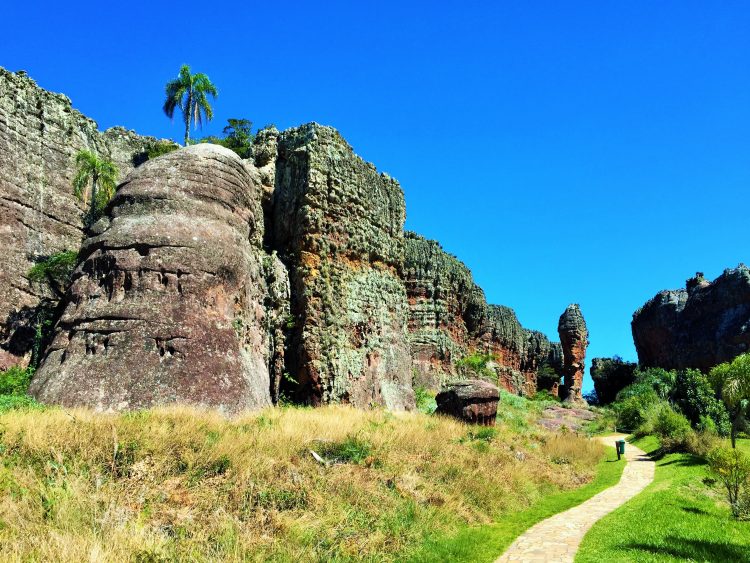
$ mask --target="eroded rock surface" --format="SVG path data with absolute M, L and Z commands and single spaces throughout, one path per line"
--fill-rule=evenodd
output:
M 272 356 L 275 320 L 267 318 L 264 301 L 270 293 L 265 280 L 271 279 L 279 299 L 282 303 L 285 291 L 284 268 L 262 252 L 263 219 L 259 187 L 252 182 L 242 161 L 230 150 L 208 144 L 191 146 L 150 161 L 131 173 L 117 191 L 109 217 L 99 221 L 81 248 L 80 259 L 53 342 L 32 383 L 31 393 L 42 402 L 107 410 L 132 409 L 177 402 L 216 407 L 226 412 L 271 405 L 269 365 L 277 361 Z
M 436 396 L 437 413 L 449 415 L 469 423 L 490 426 L 494 426 L 496 417 L 499 398 L 499 388 L 485 381 L 476 379 L 455 382 L 450 384 Z
M 559 343 L 551 343 L 544 334 L 523 328 L 511 307 L 488 305 L 483 291 L 474 281 L 470 271 L 460 260 L 444 251 L 438 242 L 426 239 L 413 233 L 407 233 L 404 276 L 409 303 L 409 329 L 416 380 L 418 384 L 434 388 L 461 375 L 456 368 L 456 362 L 470 353 L 489 353 L 495 358 L 487 366 L 497 374 L 498 385 L 512 393 L 532 395 L 539 387 L 556 391 L 555 369 L 562 370 L 561 351 Z M 552 376 L 537 381 L 537 372 L 547 365 Z
M 358 157 L 333 128 L 310 124 L 282 132 L 278 138 L 273 199 L 273 246 L 289 269 L 292 292 L 292 331 L 287 364 L 298 379 L 297 395 L 311 403 L 344 402 L 359 407 L 382 405 L 395 410 L 412 407 L 414 403 L 407 324 L 408 308 L 405 289 L 400 277 L 404 254 L 403 228 L 405 213 L 403 193 L 398 183 Z
M 563 353 L 564 387 L 562 395 L 566 402 L 575 403 L 585 403 L 582 394 L 582 385 L 585 367 L 585 356 L 588 343 L 588 330 L 579 306 L 571 303 L 566 309 L 559 319 L 558 330 Z
M 706 371 L 718 364 L 732 359 L 750 349 L 750 271 L 743 263 L 736 268 L 726 270 L 711 283 L 699 273 L 688 281 L 685 289 L 660 292 L 633 314 L 632 331 L 640 365 L 670 369 L 694 368 Z
M 431 388 L 439 388 L 444 379 L 456 376 L 456 362 L 467 354 L 473 338 L 483 330 L 487 314 L 487 305 L 483 291 L 474 283 L 471 273 L 465 265 L 453 256 L 445 252 L 436 241 L 428 240 L 413 233 L 406 233 L 404 277 L 409 305 L 409 332 L 416 383 Z
M 75 110 L 67 97 L 44 90 L 22 72 L 12 73 L 0 68 L 0 248 L 0 369 L 28 361 L 34 335 L 37 309 L 43 301 L 54 298 L 44 285 L 28 283 L 26 274 L 37 260 L 62 251 L 79 249 L 82 239 L 84 206 L 73 196 L 72 181 L 75 174 L 74 156 L 81 149 L 91 150 L 112 160 L 120 169 L 122 179 L 134 167 L 133 160 L 154 139 L 139 136 L 122 128 L 114 128 L 99 132 L 96 123 Z

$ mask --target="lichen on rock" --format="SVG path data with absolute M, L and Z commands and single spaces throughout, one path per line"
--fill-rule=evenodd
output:
M 398 183 L 358 157 L 334 129 L 313 123 L 279 134 L 273 197 L 273 246 L 290 271 L 294 324 L 287 364 L 297 376 L 297 396 L 310 403 L 345 402 L 360 407 L 382 405 L 395 410 L 413 407 L 409 347 L 406 330 L 407 310 L 406 293 L 399 275 L 403 262 L 403 228 L 405 213 L 403 194 Z
M 42 89 L 23 72 L 13 73 L 0 67 L 0 247 L 4 248 L 0 256 L 0 369 L 29 362 L 39 309 L 54 306 L 54 297 L 43 284 L 30 283 L 25 276 L 36 262 L 59 252 L 78 250 L 83 236 L 84 205 L 73 196 L 72 181 L 75 174 L 75 154 L 82 149 L 91 150 L 113 161 L 119 169 L 122 179 L 134 166 L 134 158 L 156 139 L 141 136 L 117 126 L 100 133 L 95 122 L 74 109 L 66 96 Z

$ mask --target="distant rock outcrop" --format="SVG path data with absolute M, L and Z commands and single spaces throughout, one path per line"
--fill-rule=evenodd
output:
M 0 68 L 0 249 L 0 369 L 28 362 L 36 329 L 40 304 L 53 297 L 42 284 L 29 284 L 26 275 L 35 262 L 58 252 L 78 249 L 82 241 L 84 206 L 73 196 L 72 181 L 75 174 L 74 157 L 80 149 L 89 149 L 110 159 L 119 167 L 122 179 L 134 166 L 134 160 L 155 139 L 143 137 L 121 128 L 112 128 L 102 133 L 98 131 L 97 124 L 74 109 L 66 96 L 44 90 L 22 72 L 12 73 Z
M 270 350 L 269 333 L 274 333 L 263 304 L 268 293 L 266 266 L 271 269 L 283 300 L 285 273 L 261 249 L 263 226 L 259 187 L 253 184 L 241 160 L 232 151 L 213 145 L 202 144 L 176 151 L 146 163 L 130 174 L 118 190 L 108 216 L 92 227 L 93 235 L 83 243 L 63 314 L 57 325 L 54 340 L 32 383 L 31 393 L 43 402 L 108 410 L 132 409 L 177 402 L 215 407 L 228 412 L 271 405 Z
M 333 128 L 310 124 L 283 132 L 279 135 L 273 198 L 273 246 L 290 270 L 293 324 L 287 365 L 297 378 L 297 396 L 313 404 L 343 402 L 359 407 L 382 405 L 396 410 L 414 407 L 414 399 L 407 325 L 408 308 L 405 289 L 400 276 L 404 254 L 403 230 L 405 211 L 403 192 L 397 182 L 357 156 L 343 138 Z
M 750 349 L 750 270 L 741 263 L 737 268 L 726 270 L 711 283 L 699 273 L 688 281 L 685 289 L 660 292 L 634 313 L 631 327 L 640 365 L 668 369 L 694 368 L 705 371 L 722 362 L 728 361 Z
M 629 385 L 635 382 L 635 371 L 637 367 L 636 363 L 624 361 L 617 357 L 612 358 L 593 358 L 590 370 L 590 374 L 593 381 L 597 400 L 599 405 L 605 405 L 614 402 L 619 392 Z
M 571 303 L 566 309 L 559 319 L 558 330 L 562 346 L 564 365 L 564 386 L 562 396 L 565 401 L 571 403 L 585 403 L 582 394 L 582 385 L 585 367 L 585 356 L 588 343 L 588 330 L 579 306 Z
M 496 418 L 499 398 L 499 387 L 482 380 L 465 380 L 456 382 L 450 384 L 436 396 L 437 409 L 435 413 L 449 415 L 469 423 L 488 426 L 494 426 Z

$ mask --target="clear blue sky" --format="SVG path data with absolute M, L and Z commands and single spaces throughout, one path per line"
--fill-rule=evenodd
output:
M 636 359 L 629 326 L 633 311 L 660 289 L 680 287 L 697 269 L 712 277 L 750 258 L 747 236 L 750 173 L 750 5 L 747 1 L 431 2 L 236 2 L 130 2 L 126 4 L 35 2 L 12 1 L 4 3 L 0 65 L 12 70 L 25 69 L 43 87 L 68 94 L 78 109 L 97 120 L 101 128 L 120 124 L 144 134 L 181 139 L 181 129 L 161 114 L 163 86 L 183 62 L 209 75 L 220 90 L 214 122 L 203 134 L 218 133 L 227 117 L 242 117 L 283 128 L 311 121 L 336 126 L 360 155 L 401 181 L 407 200 L 407 227 L 437 240 L 468 264 L 490 301 L 513 306 L 523 324 L 556 337 L 557 318 L 569 302 L 580 302 L 590 330 L 589 357 L 617 354 Z

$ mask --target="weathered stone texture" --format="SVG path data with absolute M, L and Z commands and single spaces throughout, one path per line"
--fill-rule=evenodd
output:
M 471 339 L 482 329 L 487 313 L 487 307 L 483 291 L 474 283 L 471 273 L 465 265 L 453 256 L 445 252 L 437 242 L 425 239 L 413 233 L 406 233 L 406 243 L 404 277 L 409 304 L 409 332 L 417 384 L 433 388 L 439 387 L 446 377 L 456 376 L 455 362 L 467 354 Z
M 566 309 L 559 319 L 558 328 L 563 354 L 564 366 L 564 384 L 563 397 L 566 402 L 573 403 L 585 403 L 582 394 L 582 385 L 585 367 L 585 356 L 588 343 L 588 330 L 579 306 L 571 303 Z
M 283 267 L 264 255 L 261 246 L 263 226 L 259 187 L 253 184 L 243 163 L 232 151 L 213 145 L 203 144 L 185 148 L 148 162 L 131 173 L 117 191 L 109 216 L 94 224 L 92 236 L 83 243 L 64 312 L 56 328 L 55 338 L 32 383 L 31 393 L 43 402 L 69 406 L 84 405 L 100 410 L 131 409 L 176 402 L 210 406 L 229 412 L 271 405 L 270 352 L 275 320 L 267 318 L 265 300 L 269 293 L 265 279 L 273 279 L 277 301 L 283 302 L 285 287 Z
M 437 413 L 452 416 L 468 423 L 490 426 L 495 425 L 499 398 L 499 388 L 485 381 L 476 379 L 455 382 L 450 384 L 436 396 Z
M 0 246 L 4 250 L 0 254 L 0 369 L 19 363 L 27 363 L 34 331 L 32 324 L 35 310 L 41 300 L 51 297 L 43 286 L 30 284 L 25 276 L 36 260 L 64 250 L 77 250 L 81 243 L 83 206 L 72 194 L 72 179 L 75 174 L 74 156 L 81 149 L 92 150 L 113 160 L 120 170 L 123 178 L 133 167 L 133 157 L 144 150 L 146 144 L 153 141 L 121 128 L 113 128 L 100 133 L 95 122 L 73 109 L 68 97 L 41 89 L 22 72 L 12 73 L 0 68 Z
M 537 372 L 545 363 L 558 371 L 561 367 L 559 344 L 551 343 L 543 333 L 523 329 L 512 308 L 496 305 L 487 305 L 483 291 L 474 281 L 470 271 L 460 260 L 444 251 L 438 243 L 407 232 L 404 275 L 410 309 L 409 326 L 413 360 L 417 383 L 435 388 L 457 376 L 456 361 L 473 352 L 490 353 L 496 358 L 487 365 L 497 373 L 498 385 L 513 393 L 532 394 L 537 390 Z M 545 382 L 546 388 L 554 387 L 554 382 Z
M 750 270 L 741 263 L 737 268 L 725 270 L 722 275 L 712 282 L 707 281 L 700 273 L 688 280 L 686 289 L 660 292 L 634 313 L 631 327 L 640 365 L 670 369 L 694 368 L 706 371 L 719 363 L 728 361 L 750 349 Z
M 406 329 L 408 309 L 405 290 L 400 278 L 404 250 L 403 229 L 405 210 L 403 195 L 398 183 L 358 157 L 333 128 L 310 124 L 279 134 L 273 198 L 273 245 L 290 271 L 294 324 L 287 363 L 298 378 L 298 393 L 311 403 L 346 402 L 359 407 L 381 404 L 393 409 L 413 407 L 409 346 Z

